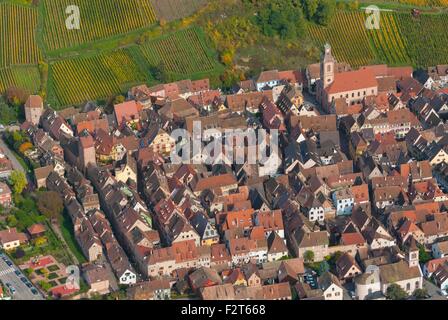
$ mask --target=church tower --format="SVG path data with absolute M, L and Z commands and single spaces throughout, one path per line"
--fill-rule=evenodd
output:
M 324 51 L 321 57 L 320 68 L 320 75 L 323 86 L 323 88 L 327 88 L 334 81 L 335 65 L 336 61 L 331 52 L 331 46 L 327 43 L 326 45 L 325 43 Z
M 414 267 L 419 266 L 419 250 L 416 244 L 415 238 L 411 237 L 408 250 L 407 251 L 406 255 L 406 259 L 408 263 L 409 267 Z

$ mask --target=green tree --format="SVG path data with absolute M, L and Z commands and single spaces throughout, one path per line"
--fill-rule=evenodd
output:
M 390 300 L 403 300 L 407 299 L 408 295 L 405 290 L 403 290 L 398 284 L 392 283 L 387 289 L 386 294 L 386 298 Z
M 306 252 L 305 250 L 304 257 L 304 261 L 308 263 L 309 263 L 314 261 L 315 255 L 313 251 L 309 250 L 307 250 Z
M 10 176 L 10 184 L 11 184 L 13 188 L 13 192 L 16 194 L 21 194 L 27 185 L 27 180 L 25 175 L 24 172 L 17 170 L 12 171 L 12 172 Z
M 418 244 L 419 252 L 419 262 L 423 264 L 424 264 L 430 260 L 431 260 L 431 256 L 425 249 L 423 245 Z
M 11 228 L 16 227 L 18 223 L 18 221 L 16 217 L 14 216 L 16 215 L 9 215 L 6 219 L 7 225 Z
M 319 3 L 317 11 L 314 17 L 315 22 L 321 25 L 327 26 L 335 12 L 336 5 L 334 0 L 319 0 Z
M 113 103 L 115 104 L 119 104 L 124 102 L 125 101 L 125 97 L 122 95 L 117 95 L 114 99 Z
M 51 191 L 46 191 L 39 194 L 37 204 L 39 211 L 43 214 L 49 219 L 53 219 L 58 218 L 61 214 L 63 210 L 63 201 L 61 197 L 57 192 Z
M 307 19 L 311 20 L 313 18 L 317 11 L 319 3 L 318 4 L 318 0 L 303 0 L 303 5 L 305 16 L 306 14 Z
M 420 289 L 416 289 L 413 293 L 413 295 L 416 299 L 421 300 L 426 298 L 428 294 L 426 289 L 418 288 Z

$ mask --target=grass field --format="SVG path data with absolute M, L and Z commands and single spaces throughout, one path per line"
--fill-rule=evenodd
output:
M 24 89 L 31 93 L 35 93 L 39 90 L 40 84 L 40 75 L 37 66 L 15 66 L 8 68 L 0 69 L 0 92 L 4 92 L 9 87 L 19 87 Z
M 12 65 L 27 64 L 37 64 L 42 55 L 38 48 L 36 38 L 36 30 L 38 17 L 38 13 L 36 9 L 29 8 L 18 5 L 7 3 L 0 3 L 0 68 L 7 67 Z
M 154 8 L 156 15 L 159 20 L 162 19 L 166 21 L 170 21 L 183 18 L 189 16 L 206 4 L 208 0 L 150 0 Z
M 43 24 L 43 40 L 47 50 L 51 51 L 63 48 L 70 48 L 100 40 L 117 35 L 122 34 L 149 26 L 156 22 L 155 13 L 151 4 L 150 0 L 42 0 Z M 66 12 L 66 8 L 71 5 L 75 5 L 79 7 L 80 15 L 80 29 L 69 30 L 66 26 L 66 20 L 69 16 Z

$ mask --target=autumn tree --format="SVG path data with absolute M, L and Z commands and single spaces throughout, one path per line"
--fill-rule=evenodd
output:
M 16 194 L 21 194 L 27 185 L 27 180 L 24 172 L 17 170 L 15 170 L 11 173 L 9 181 L 13 188 L 13 192 Z
M 48 191 L 40 193 L 39 192 L 37 204 L 39 211 L 47 217 L 47 218 L 52 219 L 56 218 L 62 213 L 63 209 L 63 201 L 59 193 L 52 191 Z

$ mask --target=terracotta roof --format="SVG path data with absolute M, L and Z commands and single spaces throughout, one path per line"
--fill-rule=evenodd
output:
M 362 235 L 358 232 L 353 232 L 355 233 L 343 233 L 341 236 L 341 244 L 346 245 L 361 245 L 366 243 L 366 242 Z
M 43 108 L 43 98 L 37 95 L 30 95 L 27 100 L 25 104 L 25 107 L 30 108 Z
M 46 228 L 41 224 L 33 224 L 33 225 L 27 228 L 28 233 L 32 235 L 38 234 L 42 233 L 46 231 Z
M 360 70 L 344 72 L 340 73 L 335 73 L 334 77 L 334 81 L 325 89 L 328 94 L 332 94 L 349 91 L 358 90 L 368 88 L 377 87 L 378 83 L 375 77 L 375 73 L 371 70 L 365 69 L 360 69 Z
M 134 119 L 139 119 L 139 112 L 142 108 L 141 104 L 135 101 L 136 100 L 132 100 L 130 101 L 124 102 L 120 104 L 114 105 L 114 110 L 117 122 L 119 125 L 123 123 L 121 122 L 126 122 L 130 121 Z
M 278 70 L 272 70 L 268 71 L 262 71 L 257 80 L 257 83 L 263 83 L 278 80 L 280 80 L 279 74 Z
M 433 259 L 429 261 L 425 264 L 426 268 L 429 273 L 433 273 L 439 266 L 446 262 L 448 262 L 448 256 L 445 257 L 436 259 Z
M 352 186 L 351 188 L 354 198 L 354 200 L 355 204 L 359 204 L 361 203 L 368 202 L 369 200 L 369 194 L 368 185 L 366 184 L 361 184 L 363 185 Z
M 199 180 L 194 186 L 193 189 L 195 192 L 202 191 L 206 189 L 211 189 L 218 188 L 238 183 L 235 177 L 232 173 L 228 173 L 226 174 L 219 175 L 215 176 L 212 176 L 200 179 Z

